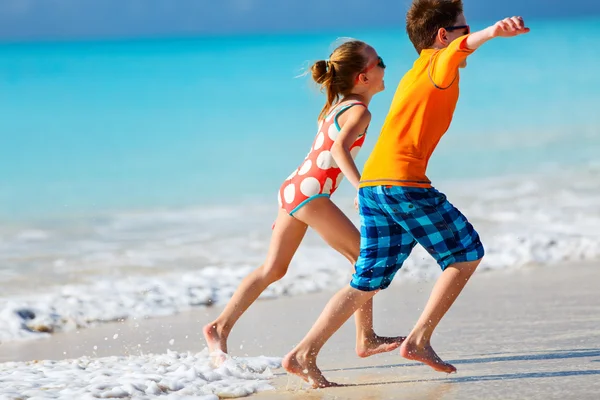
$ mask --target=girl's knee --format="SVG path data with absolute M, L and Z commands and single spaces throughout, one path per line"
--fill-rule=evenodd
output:
M 357 248 L 349 248 L 342 251 L 341 252 L 347 259 L 352 265 L 355 265 L 358 260 L 360 253 L 360 249 L 359 247 Z
M 360 255 L 360 250 L 356 249 L 358 250 L 353 250 L 350 254 L 349 259 L 353 266 L 357 262 Z
M 262 269 L 264 279 L 272 283 L 281 279 L 286 275 L 288 269 L 288 265 L 284 264 L 276 263 L 271 263 L 263 265 Z

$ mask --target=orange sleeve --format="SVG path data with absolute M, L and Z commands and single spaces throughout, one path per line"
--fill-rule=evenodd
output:
M 469 49 L 466 45 L 466 40 L 469 35 L 465 35 L 456 39 L 445 48 L 438 51 L 432 55 L 432 58 L 428 67 L 430 78 L 435 86 L 442 89 L 452 85 L 458 74 L 458 70 L 459 66 L 474 50 Z

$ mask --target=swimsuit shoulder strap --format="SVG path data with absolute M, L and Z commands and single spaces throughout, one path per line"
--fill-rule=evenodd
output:
M 330 117 L 334 114 L 338 114 L 343 111 L 355 105 L 361 105 L 367 108 L 367 105 L 362 102 L 358 100 L 348 100 L 350 101 L 346 101 L 338 103 L 332 106 L 332 107 L 329 111 L 325 116 L 324 119 L 330 119 Z
M 359 105 L 368 108 L 367 105 L 360 101 L 356 100 L 349 100 L 351 101 L 344 102 L 337 105 L 332 111 L 332 113 L 335 113 L 334 117 L 333 117 L 335 125 L 338 130 L 342 130 L 338 122 L 338 119 L 341 113 L 345 111 L 354 106 Z
M 364 108 L 368 108 L 367 105 L 360 101 L 356 100 L 349 100 L 351 101 L 344 102 L 337 105 L 335 109 L 337 109 L 336 114 L 336 116 L 342 112 L 356 105 L 360 105 L 366 107 Z

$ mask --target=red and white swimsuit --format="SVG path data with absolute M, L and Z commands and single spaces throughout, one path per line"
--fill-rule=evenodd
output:
M 285 209 L 291 216 L 304 205 L 317 197 L 329 197 L 339 186 L 344 176 L 335 161 L 331 153 L 332 147 L 341 129 L 338 123 L 338 118 L 341 113 L 356 105 L 367 107 L 364 103 L 357 101 L 349 101 L 336 105 L 320 123 L 318 131 L 310 151 L 301 166 L 294 171 L 284 182 L 279 190 L 278 198 L 280 207 Z M 350 150 L 353 159 L 355 159 L 366 137 L 366 132 L 357 137 Z

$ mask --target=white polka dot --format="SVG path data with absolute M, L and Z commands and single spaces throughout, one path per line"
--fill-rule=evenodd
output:
M 300 186 L 300 190 L 305 197 L 310 197 L 319 194 L 321 188 L 319 182 L 316 178 L 312 177 L 307 177 L 301 182 Z
M 350 150 L 351 155 L 353 159 L 357 159 L 356 158 L 359 152 L 361 147 L 360 146 L 356 146 Z
M 295 170 L 294 170 L 286 180 L 289 180 L 293 178 L 297 175 L 298 171 L 297 169 Z
M 312 165 L 312 161 L 310 160 L 306 160 L 299 170 L 298 173 L 298 175 L 304 175 L 311 169 Z
M 284 190 L 284 196 L 286 203 L 290 204 L 293 203 L 293 202 L 295 198 L 295 185 L 293 184 L 289 184 Z
M 340 172 L 338 176 L 337 177 L 336 182 L 334 187 L 337 188 L 341 183 L 344 177 L 343 173 Z
M 331 140 L 335 141 L 339 134 L 339 130 L 337 128 L 335 124 L 331 124 L 328 130 L 328 136 L 329 136 Z
M 314 146 L 314 150 L 318 150 L 323 145 L 324 141 L 324 134 L 321 132 L 320 131 L 315 140 Z
M 334 160 L 332 156 L 330 151 L 325 150 L 318 155 L 316 162 L 317 166 L 321 169 L 326 170 L 333 167 L 337 169 L 337 165 Z
M 324 123 L 324 122 L 323 118 L 319 123 L 318 127 L 318 131 L 321 131 L 321 129 Z
M 327 193 L 327 194 L 331 193 L 331 192 L 333 185 L 333 181 L 331 178 L 327 178 L 323 187 L 322 193 Z
M 283 203 L 282 205 L 281 193 L 279 192 L 278 192 L 277 197 L 279 207 L 282 207 Z

